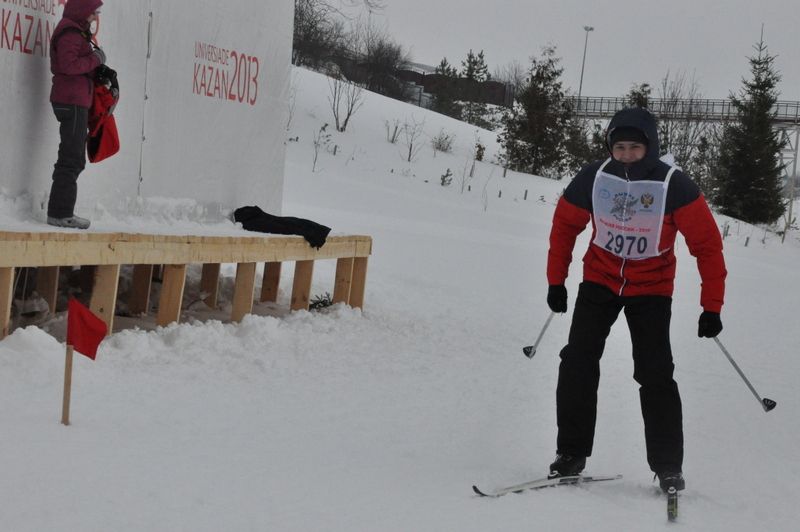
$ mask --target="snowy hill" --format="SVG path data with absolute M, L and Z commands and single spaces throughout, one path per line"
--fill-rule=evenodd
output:
M 621 319 L 611 332 L 603 361 L 595 451 L 586 473 L 622 473 L 622 481 L 514 495 L 496 500 L 476 499 L 469 486 L 498 487 L 543 476 L 555 450 L 555 388 L 559 351 L 566 339 L 570 319 L 557 316 L 532 361 L 521 355 L 547 318 L 545 266 L 550 220 L 562 182 L 503 171 L 490 163 L 497 151 L 495 134 L 370 93 L 345 133 L 333 132 L 314 163 L 314 137 L 331 118 L 326 77 L 303 70 L 294 70 L 295 103 L 290 126 L 283 214 L 310 218 L 343 233 L 365 233 L 374 236 L 364 312 L 338 306 L 322 312 L 288 313 L 288 276 L 277 306 L 261 305 L 239 325 L 197 320 L 150 331 L 135 329 L 115 333 L 101 345 L 96 362 L 76 358 L 71 427 L 58 424 L 63 373 L 63 317 L 42 326 L 19 329 L 0 343 L 0 450 L 2 531 L 141 531 L 487 531 L 658 530 L 667 527 L 664 504 L 646 464 L 643 433 L 626 325 Z M 687 490 L 682 495 L 679 528 L 694 531 L 796 530 L 794 507 L 800 488 L 796 450 L 800 429 L 796 327 L 799 244 L 794 232 L 783 246 L 776 236 L 721 218 L 719 224 L 732 223 L 726 243 L 728 286 L 721 338 L 760 393 L 779 402 L 776 410 L 765 414 L 713 342 L 696 338 L 700 277 L 681 240 L 672 327 L 677 380 L 684 400 Z M 423 146 L 410 164 L 402 134 L 395 145 L 387 142 L 386 123 L 424 123 Z M 588 235 L 582 235 L 567 285 L 573 305 Z M 323 263 L 315 270 L 314 295 L 331 289 L 334 264 Z M 30 225 L 14 201 L 0 201 L 0 220 Z M 453 153 L 434 153 L 429 141 L 442 131 L 456 136 Z M 476 136 L 487 147 L 486 162 L 476 164 L 473 178 L 460 181 L 469 173 Z M 139 227 L 190 227 L 144 214 Z M 100 228 L 128 223 L 106 215 L 97 221 Z M 211 231 L 237 231 L 220 220 Z M 454 182 L 440 185 L 449 167 Z

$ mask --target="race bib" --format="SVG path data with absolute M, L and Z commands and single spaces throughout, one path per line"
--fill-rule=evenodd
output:
M 596 229 L 594 244 L 619 257 L 626 259 L 643 259 L 659 255 L 659 245 L 665 210 L 666 195 L 670 179 L 676 168 L 670 170 L 664 181 L 631 181 L 603 172 L 610 159 L 597 172 L 592 193 L 593 213 Z

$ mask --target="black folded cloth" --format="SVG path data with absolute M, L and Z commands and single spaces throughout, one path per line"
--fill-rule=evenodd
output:
M 302 235 L 312 247 L 319 248 L 324 245 L 331 228 L 325 226 L 309 220 L 300 218 L 275 216 L 265 212 L 257 206 L 245 206 L 234 210 L 234 221 L 241 223 L 246 230 L 285 235 Z

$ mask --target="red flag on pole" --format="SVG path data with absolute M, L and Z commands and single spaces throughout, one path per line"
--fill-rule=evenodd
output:
M 96 316 L 87 308 L 75 299 L 71 298 L 68 304 L 67 345 L 72 345 L 75 350 L 95 361 L 97 347 L 107 334 L 107 328 L 106 323 Z

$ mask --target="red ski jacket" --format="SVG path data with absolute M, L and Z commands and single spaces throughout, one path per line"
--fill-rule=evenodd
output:
M 658 142 L 656 125 L 650 114 L 640 109 L 632 109 L 627 112 L 619 113 L 609 126 L 609 134 L 616 127 L 635 127 L 645 133 L 649 140 L 647 155 L 644 159 L 627 167 L 612 159 L 603 167 L 604 172 L 628 182 L 645 181 L 664 183 L 669 179 L 664 200 L 664 214 L 656 256 L 632 259 L 614 253 L 616 245 L 601 245 L 605 240 L 604 234 L 596 241 L 598 231 L 593 204 L 596 178 L 605 161 L 597 161 L 582 169 L 567 187 L 558 202 L 553 219 L 547 265 L 547 277 L 549 285 L 563 285 L 567 277 L 577 236 L 592 222 L 592 239 L 584 258 L 584 280 L 604 285 L 620 296 L 655 295 L 672 296 L 676 269 L 674 246 L 678 231 L 684 236 L 689 252 L 696 258 L 701 280 L 701 305 L 704 310 L 719 313 L 723 305 L 726 271 L 722 250 L 722 241 L 719 230 L 704 197 L 695 183 L 679 170 L 670 172 L 671 167 L 658 159 Z

